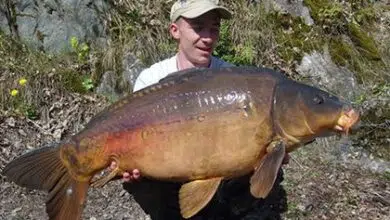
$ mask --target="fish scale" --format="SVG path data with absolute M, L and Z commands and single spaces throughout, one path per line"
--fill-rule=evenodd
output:
M 21 156 L 7 164 L 3 171 L 4 175 L 21 186 L 49 191 L 46 209 L 49 219 L 80 219 L 85 202 L 87 191 L 90 186 L 99 187 L 128 170 L 138 169 L 142 176 L 152 179 L 183 183 L 179 193 L 180 212 L 184 218 L 190 218 L 206 206 L 215 193 L 222 180 L 252 174 L 250 181 L 250 192 L 254 197 L 265 198 L 271 190 L 284 157 L 290 152 L 324 134 L 345 133 L 358 121 L 359 113 L 347 103 L 317 88 L 290 80 L 282 74 L 269 69 L 252 67 L 232 67 L 216 69 L 194 69 L 182 71 L 170 75 L 158 83 L 119 100 L 97 115 L 78 133 L 54 147 L 44 147 Z M 114 161 L 118 165 L 108 175 L 96 180 L 92 180 L 95 174 L 99 173 L 108 166 Z

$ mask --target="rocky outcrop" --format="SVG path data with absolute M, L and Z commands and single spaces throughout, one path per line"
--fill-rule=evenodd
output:
M 345 68 L 340 67 L 335 64 L 332 60 L 329 54 L 325 49 L 325 53 L 313 52 L 312 54 L 308 54 L 303 57 L 302 61 L 296 69 L 299 74 L 304 77 L 309 79 L 310 82 L 327 90 L 337 94 L 337 95 L 345 98 L 348 100 L 352 100 L 361 94 L 362 90 L 360 88 L 358 84 L 354 73 Z
M 302 18 L 307 25 L 313 25 L 314 23 L 313 19 L 311 18 L 309 9 L 304 5 L 303 0 L 292 1 L 290 0 L 266 0 L 265 2 L 264 0 L 265 7 L 269 10 L 275 10 L 283 13 L 290 14 L 294 16 L 302 17 Z
M 69 41 L 72 36 L 77 37 L 78 41 L 94 43 L 101 45 L 105 43 L 105 30 L 104 21 L 102 17 L 109 7 L 105 1 L 99 0 L 95 1 L 85 0 L 65 0 L 61 1 L 49 0 L 20 0 L 16 1 L 6 0 L 0 6 L 0 30 L 5 33 L 15 36 L 26 42 L 31 46 L 50 53 L 57 53 L 71 50 Z
M 121 65 L 122 70 L 119 74 L 112 71 L 108 71 L 103 74 L 100 83 L 96 89 L 96 92 L 105 96 L 112 100 L 118 100 L 119 98 L 132 91 L 131 86 L 135 84 L 136 79 L 140 73 L 144 68 L 144 66 L 140 60 L 129 51 L 124 53 Z

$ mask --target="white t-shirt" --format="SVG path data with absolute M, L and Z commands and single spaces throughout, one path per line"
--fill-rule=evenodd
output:
M 159 82 L 159 80 L 165 77 L 171 73 L 178 71 L 176 59 L 176 55 L 172 57 L 159 62 L 154 64 L 148 68 L 142 71 L 136 80 L 133 90 L 134 92 L 144 88 L 148 86 Z M 233 66 L 233 65 L 222 60 L 216 57 L 212 56 L 211 59 L 211 63 L 210 68 L 230 67 Z

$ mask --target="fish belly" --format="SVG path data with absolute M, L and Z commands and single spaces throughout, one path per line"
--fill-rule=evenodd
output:
M 244 116 L 240 111 L 233 113 L 222 113 L 215 117 L 212 115 L 193 117 L 189 119 L 181 120 L 175 122 L 146 126 L 131 133 L 127 138 L 130 146 L 127 152 L 122 154 L 120 161 L 122 169 L 129 170 L 136 168 L 140 170 L 143 176 L 163 180 L 180 181 L 200 179 L 206 179 L 212 177 L 228 177 L 240 176 L 253 170 L 255 164 L 262 153 L 264 153 L 264 148 L 257 138 L 257 134 L 261 123 L 253 117 Z

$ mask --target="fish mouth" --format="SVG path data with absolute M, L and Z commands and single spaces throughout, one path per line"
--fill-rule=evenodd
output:
M 356 124 L 359 119 L 359 113 L 353 109 L 350 109 L 350 110 L 343 112 L 343 113 L 339 119 L 338 119 L 336 124 L 334 127 L 334 129 L 338 131 L 343 132 L 348 135 L 349 131 L 352 126 Z

